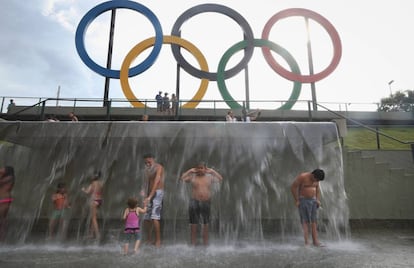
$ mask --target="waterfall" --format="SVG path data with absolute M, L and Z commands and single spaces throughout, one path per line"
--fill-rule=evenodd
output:
M 284 239 L 301 231 L 298 212 L 290 191 L 290 185 L 298 174 L 320 168 L 325 170 L 326 178 L 320 183 L 322 208 L 319 212 L 318 224 L 322 232 L 331 239 L 340 239 L 347 235 L 349 214 L 344 184 L 342 154 L 336 124 L 328 122 L 254 122 L 250 123 L 202 122 L 5 122 L 0 122 L 0 164 L 15 166 L 16 182 L 13 191 L 14 200 L 9 213 L 10 222 L 8 240 L 24 242 L 45 232 L 49 215 L 52 208 L 51 196 L 58 182 L 66 182 L 71 203 L 70 222 L 67 236 L 80 239 L 84 234 L 88 213 L 85 196 L 80 189 L 87 184 L 94 171 L 101 170 L 104 184 L 103 203 L 100 213 L 101 228 L 103 233 L 123 226 L 120 218 L 128 197 L 138 196 L 142 185 L 144 168 L 143 155 L 147 153 L 154 154 L 157 162 L 163 165 L 166 173 L 163 212 L 163 239 L 180 240 L 188 238 L 188 203 L 190 196 L 190 186 L 179 181 L 181 174 L 201 161 L 218 171 L 224 178 L 222 183 L 214 185 L 211 209 L 211 222 L 210 233 L 217 240 L 228 243 L 247 239 L 264 240 L 274 235 Z

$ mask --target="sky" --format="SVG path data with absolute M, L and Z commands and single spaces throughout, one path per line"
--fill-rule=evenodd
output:
M 229 0 L 214 1 L 186 0 L 142 0 L 137 2 L 149 8 L 160 21 L 164 35 L 169 35 L 177 18 L 188 9 L 199 4 L 214 3 L 224 5 L 236 11 L 244 17 L 251 26 L 255 38 L 261 38 L 263 27 L 274 14 L 289 8 L 302 8 L 309 9 L 325 17 L 334 27 L 340 36 L 342 47 L 342 56 L 338 66 L 328 77 L 314 83 L 318 103 L 337 110 L 373 110 L 381 99 L 398 90 L 414 90 L 414 76 L 411 68 L 414 61 L 414 38 L 412 32 L 414 21 L 412 1 L 404 0 L 385 1 L 329 0 L 303 0 L 277 1 L 261 0 L 251 1 Z M 2 52 L 0 64 L 1 97 L 14 98 L 17 104 L 35 103 L 38 98 L 79 98 L 103 98 L 105 78 L 87 67 L 76 52 L 75 33 L 81 18 L 91 9 L 104 1 L 86 0 L 41 0 L 21 1 L 13 0 L 3 3 L 0 19 L 0 48 Z M 211 72 L 215 72 L 224 52 L 243 38 L 242 29 L 233 20 L 222 14 L 209 12 L 196 15 L 184 23 L 181 28 L 181 36 L 195 45 L 204 54 Z M 281 106 L 277 101 L 287 100 L 292 92 L 293 83 L 273 71 L 265 61 L 260 48 L 256 48 L 248 65 L 249 99 L 269 102 L 254 102 L 250 107 L 275 109 Z M 147 71 L 128 80 L 134 94 L 139 99 L 153 101 L 158 91 L 174 93 L 176 85 L 176 62 L 169 45 L 164 44 L 156 61 Z M 132 10 L 118 9 L 116 15 L 112 69 L 119 70 L 126 55 L 139 42 L 155 35 L 153 25 L 141 14 Z M 269 39 L 286 49 L 298 63 L 302 74 L 309 74 L 306 46 L 306 33 L 304 19 L 300 17 L 290 17 L 278 21 L 271 29 Z M 85 34 L 85 45 L 89 56 L 99 65 L 105 66 L 108 46 L 110 12 L 105 12 L 91 22 Z M 311 40 L 314 72 L 318 73 L 328 67 L 333 54 L 333 45 L 325 29 L 311 18 L 309 30 Z M 243 72 L 225 81 L 229 92 L 235 100 L 246 100 L 245 76 Z M 180 99 L 191 99 L 199 87 L 200 80 L 181 70 Z M 119 79 L 110 79 L 109 98 L 117 100 L 126 100 Z M 222 100 L 215 81 L 210 81 L 204 100 Z M 299 101 L 312 100 L 310 84 L 303 83 Z M 234 66 L 242 59 L 244 53 L 238 52 L 228 61 L 227 68 Z M 182 56 L 197 68 L 197 62 L 191 54 L 184 51 Z M 152 48 L 148 48 L 131 64 L 136 65 L 148 55 Z M 277 53 L 272 53 L 276 60 L 289 71 L 287 63 Z M 119 106 L 132 106 L 127 102 L 118 102 Z M 303 102 L 298 102 L 293 109 L 302 107 Z

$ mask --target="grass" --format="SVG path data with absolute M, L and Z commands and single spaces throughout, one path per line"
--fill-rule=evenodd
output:
M 376 133 L 364 128 L 360 127 L 352 128 L 348 128 L 348 132 L 344 140 L 344 144 L 348 149 L 369 150 L 377 150 L 377 137 Z M 392 137 L 405 142 L 414 142 L 414 127 L 402 127 L 397 126 L 393 127 L 379 127 L 378 131 Z M 380 149 L 389 150 L 411 150 L 410 144 L 403 144 L 393 140 L 379 134 Z

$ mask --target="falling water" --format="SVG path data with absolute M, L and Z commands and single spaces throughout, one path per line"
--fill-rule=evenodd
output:
M 123 227 L 120 218 L 128 197 L 138 195 L 142 185 L 144 165 L 142 156 L 150 151 L 165 168 L 166 178 L 162 228 L 164 240 L 168 240 L 172 243 L 185 243 L 188 237 L 187 209 L 190 191 L 189 186 L 179 181 L 180 175 L 200 161 L 206 162 L 208 166 L 218 171 L 224 178 L 223 182 L 214 186 L 210 232 L 212 243 L 233 244 L 245 241 L 287 240 L 301 232 L 298 213 L 290 192 L 290 184 L 299 173 L 319 168 L 325 169 L 326 177 L 321 184 L 322 208 L 319 212 L 319 224 L 321 232 L 327 239 L 340 240 L 348 235 L 348 211 L 344 186 L 342 154 L 335 123 L 264 122 L 244 123 L 204 122 L 0 122 L 0 164 L 14 166 L 16 171 L 16 183 L 13 191 L 14 201 L 9 213 L 10 223 L 8 237 L 9 241 L 26 243 L 29 239 L 44 238 L 47 228 L 47 221 L 52 208 L 51 197 L 58 182 L 66 182 L 72 207 L 66 238 L 80 241 L 85 236 L 88 219 L 88 213 L 85 196 L 80 189 L 88 184 L 90 177 L 95 170 L 101 170 L 104 183 L 104 200 L 100 216 L 101 229 L 108 241 Z

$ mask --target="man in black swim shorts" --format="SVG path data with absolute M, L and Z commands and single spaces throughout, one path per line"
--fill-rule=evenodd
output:
M 191 229 L 191 244 L 196 246 L 197 238 L 197 230 L 198 224 L 202 224 L 202 236 L 204 245 L 208 245 L 208 226 L 210 218 L 211 185 L 215 182 L 221 182 L 223 178 L 217 171 L 207 167 L 205 163 L 201 162 L 195 167 L 188 170 L 181 175 L 181 180 L 188 183 L 191 183 L 192 189 L 192 194 L 189 206 L 189 214 Z

